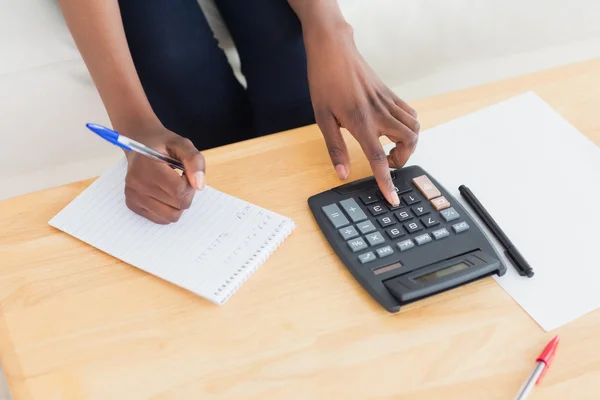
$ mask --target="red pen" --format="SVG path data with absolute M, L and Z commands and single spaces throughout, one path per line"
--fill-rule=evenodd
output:
M 536 366 L 527 380 L 523 385 L 514 400 L 521 400 L 525 399 L 533 388 L 535 384 L 538 384 L 549 367 L 554 356 L 559 340 L 559 336 L 557 335 L 548 343 L 542 352 L 538 357 L 536 361 Z

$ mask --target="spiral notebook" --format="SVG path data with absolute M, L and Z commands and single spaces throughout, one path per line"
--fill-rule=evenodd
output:
M 255 271 L 262 265 L 295 228 L 294 222 L 288 218 L 207 186 L 204 190 L 197 192 L 190 208 L 185 212 L 177 223 L 166 225 L 156 224 L 130 211 L 124 201 L 124 183 L 127 162 L 124 156 L 114 167 L 101 176 L 49 221 L 50 225 L 110 255 L 144 271 L 192 292 L 218 305 L 224 304 Z

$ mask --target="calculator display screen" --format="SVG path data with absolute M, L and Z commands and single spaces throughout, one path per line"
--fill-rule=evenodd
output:
M 424 275 L 412 279 L 418 282 L 425 282 L 433 280 L 450 274 L 464 269 L 469 268 L 469 265 L 463 262 L 458 264 Z

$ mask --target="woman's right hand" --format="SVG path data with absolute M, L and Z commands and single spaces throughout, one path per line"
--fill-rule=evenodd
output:
M 139 79 L 126 39 L 118 2 L 99 0 L 80 1 L 76 0 L 59 0 L 61 10 L 81 54 L 97 88 L 115 129 L 124 135 L 182 161 L 186 171 L 183 177 L 164 163 L 133 152 L 127 152 L 128 165 L 125 192 L 127 206 L 136 213 L 156 223 L 167 224 L 178 220 L 185 209 L 189 208 L 196 190 L 204 187 L 205 162 L 203 157 L 190 141 L 166 129 L 155 115 Z
M 125 194 L 127 207 L 136 213 L 158 224 L 167 224 L 177 222 L 184 211 L 190 207 L 196 191 L 204 189 L 205 175 L 205 161 L 203 156 L 195 147 L 191 141 L 176 134 L 161 126 L 137 127 L 133 129 L 120 129 L 121 133 L 159 152 L 177 159 L 183 163 L 186 171 L 182 176 L 168 165 L 162 162 L 135 152 L 127 152 L 128 168 L 125 183 Z

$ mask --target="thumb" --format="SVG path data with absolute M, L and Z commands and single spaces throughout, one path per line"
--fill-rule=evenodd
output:
M 205 161 L 204 156 L 200 153 L 189 139 L 180 137 L 176 140 L 168 143 L 166 147 L 167 151 L 174 157 L 180 160 L 183 164 L 186 170 L 185 174 L 191 186 L 198 190 L 204 189 L 205 183 Z
M 336 119 L 331 113 L 327 112 L 325 116 L 316 116 L 316 122 L 323 134 L 330 158 L 340 179 L 344 180 L 348 177 L 350 169 L 350 163 L 347 148 Z
M 396 143 L 396 146 L 390 150 L 388 157 L 388 163 L 391 168 L 402 168 L 406 163 L 410 157 L 412 153 L 410 149 L 401 143 Z

